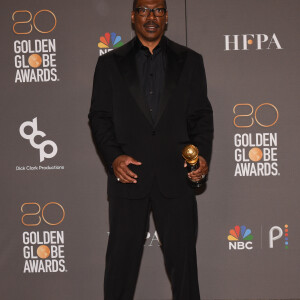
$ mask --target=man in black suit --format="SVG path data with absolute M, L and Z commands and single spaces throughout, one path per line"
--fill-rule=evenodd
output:
M 212 109 L 207 96 L 205 71 L 201 55 L 166 38 L 164 33 L 168 18 L 166 2 L 162 0 L 134 0 L 131 17 L 136 33 L 136 37 L 121 47 L 103 56 L 99 57 L 95 71 L 91 106 L 89 116 L 90 123 L 96 147 L 102 156 L 108 171 L 109 220 L 110 232 L 106 255 L 106 263 L 104 283 L 104 300 L 133 300 L 139 268 L 146 236 L 149 226 L 149 215 L 152 210 L 155 225 L 161 243 L 167 274 L 170 280 L 174 300 L 200 300 L 198 283 L 196 249 L 197 221 L 197 205 L 194 191 L 188 183 L 187 176 L 194 181 L 200 180 L 208 171 L 208 164 L 210 160 L 213 134 L 213 118 Z M 199 148 L 200 168 L 187 174 L 181 152 L 186 144 L 193 144 Z

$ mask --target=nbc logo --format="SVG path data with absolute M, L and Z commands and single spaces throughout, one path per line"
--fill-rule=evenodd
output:
M 238 225 L 233 228 L 235 229 L 230 229 L 229 233 L 230 233 L 227 238 L 229 242 L 229 250 L 242 250 L 246 249 L 249 250 L 253 249 L 252 243 L 253 235 L 251 234 L 251 230 L 246 228 L 247 227 L 243 225 L 238 227 Z
M 102 35 L 100 38 L 100 42 L 98 44 L 98 48 L 100 48 L 99 53 L 100 56 L 107 53 L 107 52 L 111 51 L 115 48 L 121 47 L 123 44 L 123 42 L 121 40 L 121 36 L 117 36 L 115 32 L 110 33 L 106 32 L 103 37 Z

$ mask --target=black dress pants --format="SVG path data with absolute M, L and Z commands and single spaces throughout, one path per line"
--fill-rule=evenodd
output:
M 109 219 L 110 231 L 106 255 L 106 263 L 104 281 L 104 300 L 133 300 L 141 260 L 147 233 L 149 228 L 149 219 L 150 211 L 152 211 L 154 221 L 157 232 L 162 245 L 165 266 L 171 285 L 173 300 L 200 300 L 197 269 L 196 246 L 197 226 L 198 228 L 197 215 L 197 203 L 194 195 L 183 196 L 176 198 L 165 198 L 159 191 L 156 180 L 154 180 L 150 196 L 140 199 L 129 199 L 117 197 L 111 197 L 109 200 Z

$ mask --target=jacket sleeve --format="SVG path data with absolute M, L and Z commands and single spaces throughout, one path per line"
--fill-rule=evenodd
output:
M 113 121 L 113 87 L 111 83 L 105 66 L 106 62 L 104 57 L 99 57 L 96 66 L 94 75 L 93 86 L 90 110 L 88 116 L 93 137 L 97 149 L 102 156 L 106 165 L 107 169 L 110 173 L 113 173 L 112 166 L 114 159 L 120 155 L 124 154 L 116 139 Z
M 197 54 L 193 74 L 191 88 L 191 96 L 188 109 L 188 113 L 187 122 L 189 137 L 192 143 L 197 147 L 199 151 L 199 155 L 203 156 L 209 165 L 211 157 L 212 148 L 213 132 L 213 112 L 212 107 L 209 100 L 207 96 L 207 89 L 206 76 L 202 56 Z

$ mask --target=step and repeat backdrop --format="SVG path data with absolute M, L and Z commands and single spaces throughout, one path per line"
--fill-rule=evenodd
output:
M 135 35 L 130 22 L 132 0 L 45 1 L 13 0 L 1 4 L 1 81 L 1 175 L 0 292 L 2 300 L 38 299 L 53 300 L 103 300 L 103 284 L 105 255 L 109 232 L 108 221 L 108 202 L 106 192 L 106 174 L 93 143 L 87 117 L 91 96 L 93 75 L 98 56 L 120 47 Z M 299 151 L 299 17 L 300 3 L 296 0 L 235 1 L 168 0 L 169 22 L 166 34 L 170 39 L 187 46 L 203 55 L 208 83 L 208 94 L 214 110 L 215 130 L 214 145 L 209 180 L 205 188 L 197 195 L 199 222 L 197 249 L 200 291 L 202 300 L 223 299 L 300 299 L 300 254 Z M 151 219 L 135 296 L 136 300 L 152 300 L 171 299 L 171 288 L 165 272 L 159 238 Z M 113 88 L 118 89 L 118 81 Z

